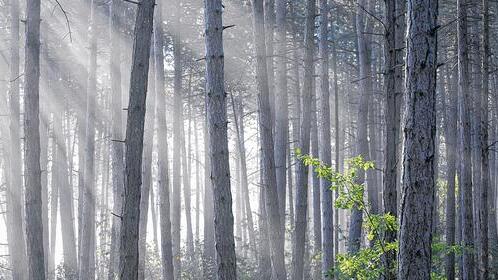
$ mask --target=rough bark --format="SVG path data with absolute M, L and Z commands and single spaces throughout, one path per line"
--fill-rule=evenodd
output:
M 437 60 L 437 34 L 436 30 L 438 6 L 437 1 L 427 0 L 410 0 L 408 4 L 408 10 L 407 17 L 408 21 L 407 44 L 406 84 L 405 121 L 404 126 L 403 195 L 401 205 L 398 262 L 398 279 L 430 279 L 431 271 L 432 214 L 434 210 L 435 183 L 434 178 L 434 164 L 436 125 L 435 97 Z
M 26 238 L 28 263 L 28 278 L 32 280 L 45 280 L 45 262 L 43 240 L 42 205 L 41 191 L 42 187 L 41 180 L 40 155 L 40 132 L 39 128 L 40 120 L 39 91 L 40 67 L 40 0 L 28 0 L 26 8 L 26 36 L 25 59 L 25 67 L 24 128 L 25 154 L 25 163 L 24 167 L 26 188 L 25 199 Z
M 214 210 L 214 220 L 218 273 L 218 280 L 237 280 L 235 246 L 233 228 L 232 197 L 230 187 L 230 174 L 227 132 L 227 124 L 226 95 L 224 87 L 224 63 L 223 40 L 222 9 L 221 0 L 206 0 L 204 9 L 205 21 L 206 67 L 206 102 L 209 139 L 209 154 L 211 169 L 211 183 L 213 188 Z
M 120 249 L 120 279 L 138 279 L 138 273 L 139 250 L 138 248 L 140 213 L 141 190 L 142 180 L 142 159 L 144 135 L 144 128 L 146 108 L 146 101 L 150 55 L 153 24 L 153 17 L 155 2 L 154 0 L 142 0 L 138 6 L 135 24 L 130 84 L 128 112 L 126 130 L 125 155 L 125 174 L 124 201 Z

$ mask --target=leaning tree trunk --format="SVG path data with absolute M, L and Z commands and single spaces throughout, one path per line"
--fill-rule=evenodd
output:
M 141 0 L 139 4 L 135 23 L 134 38 L 130 84 L 125 149 L 125 195 L 122 220 L 122 225 L 120 249 L 120 280 L 138 279 L 138 264 L 139 258 L 138 239 L 142 177 L 142 158 L 144 135 L 144 130 L 148 76 L 151 44 L 151 38 L 153 26 L 153 16 L 155 0 Z
M 434 164 L 436 125 L 436 99 L 437 37 L 436 27 L 437 21 L 437 1 L 427 0 L 413 0 L 408 3 L 408 29 L 407 38 L 406 93 L 404 135 L 404 142 L 403 195 L 401 205 L 398 262 L 398 279 L 431 279 L 431 250 L 435 187 L 434 176 Z
M 314 47 L 314 22 L 316 6 L 315 0 L 307 0 L 306 5 L 305 42 L 304 69 L 304 79 L 302 103 L 302 119 L 300 125 L 301 129 L 299 143 L 302 155 L 309 154 L 310 138 L 311 113 L 314 67 L 313 63 Z M 308 189 L 308 168 L 303 162 L 299 161 L 297 166 L 298 170 L 296 184 L 296 203 L 295 208 L 296 214 L 294 227 L 295 231 L 293 250 L 293 280 L 303 280 L 304 268 L 305 243 L 307 227 Z
M 271 261 L 274 275 L 276 280 L 282 280 L 286 278 L 284 253 L 284 245 L 280 222 L 279 210 L 274 157 L 274 149 L 272 133 L 272 123 L 269 87 L 268 82 L 266 53 L 263 2 L 262 0 L 253 0 L 253 24 L 254 40 L 256 56 L 256 76 L 258 91 L 259 125 L 258 125 L 261 136 L 261 152 L 262 183 L 265 194 L 265 205 L 266 215 L 268 219 L 268 233 L 270 244 Z
M 39 92 L 40 64 L 40 0 L 28 0 L 26 8 L 26 36 L 25 59 L 25 75 L 24 120 L 25 164 L 24 168 L 26 192 L 25 193 L 25 208 L 28 266 L 28 277 L 32 280 L 45 280 L 45 263 L 44 258 L 43 235 L 41 185 L 40 150 L 40 136 L 39 125 L 40 121 Z
M 218 273 L 218 280 L 236 280 L 236 265 L 235 246 L 233 228 L 232 197 L 230 187 L 229 156 L 228 152 L 226 98 L 224 87 L 224 64 L 223 41 L 222 8 L 221 0 L 205 0 L 204 13 L 205 17 L 206 71 L 206 92 L 207 96 L 206 103 L 209 138 L 209 148 L 211 171 L 211 183 L 213 188 L 215 233 Z
M 463 258 L 463 266 L 462 279 L 467 280 L 474 279 L 474 251 L 473 212 L 473 203 L 472 198 L 473 194 L 472 183 L 471 149 L 470 106 L 471 98 L 470 100 L 469 86 L 467 34 L 467 0 L 458 0 L 458 46 L 459 96 L 459 121 L 460 155 L 462 156 L 460 178 L 462 183 L 459 188 L 462 194 L 461 220 L 462 230 L 462 242 L 464 247 Z
M 162 3 L 161 1 L 155 14 L 154 27 L 154 48 L 155 62 L 157 111 L 158 133 L 158 159 L 159 179 L 158 183 L 160 207 L 159 211 L 160 213 L 161 251 L 161 259 L 163 279 L 169 279 L 174 280 L 173 258 L 171 236 L 170 205 L 170 186 L 168 169 L 168 151 L 167 134 L 166 111 L 165 81 L 164 70 L 164 56 L 163 52 L 164 42 L 164 31 L 162 25 Z
M 19 0 L 10 0 L 10 72 L 9 113 L 10 117 L 9 130 L 10 142 L 5 142 L 10 145 L 3 151 L 9 154 L 8 159 L 9 168 L 8 173 L 9 182 L 6 194 L 8 223 L 7 228 L 8 247 L 9 251 L 12 276 L 12 280 L 24 280 L 27 275 L 27 262 L 25 238 L 23 228 L 23 205 L 22 192 L 23 186 L 21 173 L 22 169 L 20 137 L 20 129 L 21 125 L 20 120 L 19 73 L 20 54 L 19 53 L 19 25 L 20 21 L 19 14 Z

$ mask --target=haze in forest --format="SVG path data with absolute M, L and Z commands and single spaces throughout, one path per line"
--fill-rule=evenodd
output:
M 149 279 L 292 280 L 315 279 L 399 280 L 447 279 L 481 280 L 498 279 L 497 177 L 498 89 L 496 50 L 497 2 L 486 0 L 143 0 L 0 0 L 0 279 L 24 280 L 67 279 Z

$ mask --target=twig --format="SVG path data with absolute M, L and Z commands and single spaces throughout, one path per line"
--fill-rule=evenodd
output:
M 135 1 L 129 0 L 123 0 L 123 1 L 138 5 L 140 5 L 140 3 Z
M 66 23 L 68 30 L 70 41 L 72 44 L 72 33 L 69 20 L 67 14 L 66 10 L 63 7 L 59 1 L 60 0 L 54 0 L 59 7 L 63 14 L 65 18 L 66 22 Z
M 121 221 L 123 218 L 123 217 L 112 212 L 110 212 L 113 216 L 118 217 Z

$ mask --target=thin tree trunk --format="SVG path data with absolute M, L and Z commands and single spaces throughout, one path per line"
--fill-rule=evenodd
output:
M 20 120 L 19 73 L 20 60 L 19 47 L 20 39 L 19 31 L 20 17 L 19 4 L 18 0 L 10 0 L 10 74 L 9 78 L 10 82 L 9 101 L 9 113 L 10 117 L 9 130 L 10 142 L 7 141 L 10 147 L 4 147 L 4 153 L 8 154 L 8 163 L 9 167 L 8 174 L 8 186 L 6 194 L 7 208 L 7 218 L 8 222 L 7 229 L 7 240 L 9 245 L 10 265 L 13 280 L 24 280 L 27 276 L 27 261 L 25 237 L 23 227 L 23 202 L 22 195 L 23 185 L 21 171 L 22 170 L 20 137 L 20 130 L 21 124 Z
M 330 110 L 329 73 L 329 48 L 328 44 L 329 28 L 328 26 L 330 21 L 329 16 L 330 10 L 329 5 L 327 0 L 320 0 L 320 26 L 319 55 L 321 60 L 320 79 L 320 97 L 321 101 L 320 106 L 320 121 L 321 125 L 320 130 L 320 158 L 324 164 L 329 166 L 332 164 L 331 153 Z M 326 279 L 328 271 L 334 266 L 334 221 L 333 200 L 332 198 L 333 194 L 330 188 L 330 182 L 324 179 L 320 179 L 320 188 L 322 193 L 321 208 L 321 214 L 323 218 L 322 233 L 322 265 L 321 270 L 323 279 Z M 335 86 L 334 90 L 337 91 L 336 58 L 334 55 L 333 67 L 334 65 L 334 76 Z M 336 139 L 336 154 L 338 155 L 337 149 L 338 145 L 338 139 Z M 336 158 L 336 167 L 339 161 Z
M 314 47 L 314 22 L 316 6 L 315 0 L 306 0 L 306 7 L 305 34 L 304 76 L 303 97 L 303 110 L 302 119 L 300 125 L 301 129 L 299 143 L 302 155 L 306 155 L 309 153 L 310 137 L 311 113 L 314 67 L 313 65 Z M 293 246 L 293 280 L 299 280 L 303 279 L 304 259 L 305 243 L 307 227 L 307 212 L 308 196 L 307 192 L 308 186 L 308 167 L 303 164 L 300 160 L 297 164 L 298 171 L 296 185 L 296 213 L 294 229 L 295 229 L 295 240 Z
M 59 188 L 59 178 L 60 178 L 59 174 L 60 170 L 58 165 L 57 167 L 58 159 L 58 148 L 57 146 L 55 132 L 53 132 L 52 137 L 52 145 L 51 149 L 52 153 L 52 162 L 53 162 L 51 170 L 51 185 L 50 208 L 50 245 L 49 249 L 50 253 L 49 255 L 47 275 L 50 278 L 55 279 L 55 249 L 57 233 L 57 214 L 58 210 Z M 56 121 L 54 115 L 54 124 Z
M 166 120 L 166 104 L 164 66 L 164 55 L 163 51 L 164 43 L 164 34 L 162 12 L 164 2 L 160 2 L 155 14 L 154 26 L 155 62 L 157 111 L 158 133 L 158 167 L 159 179 L 158 183 L 159 201 L 161 248 L 161 255 L 162 275 L 163 279 L 174 280 L 173 254 L 172 249 L 170 210 L 170 188 L 168 158 L 167 125 Z
M 153 17 L 155 2 L 154 0 L 142 0 L 138 6 L 135 24 L 131 74 L 128 111 L 126 131 L 125 154 L 125 194 L 122 221 L 122 225 L 120 249 L 120 280 L 138 279 L 139 247 L 138 249 L 139 233 L 140 210 L 142 175 L 142 159 L 144 136 L 144 128 L 146 108 L 146 100 L 151 44 L 151 38 L 153 26 Z M 148 196 L 143 199 L 148 200 Z
M 272 121 L 267 67 L 264 20 L 263 0 L 253 0 L 253 26 L 256 61 L 256 78 L 258 90 L 258 102 L 259 114 L 258 125 L 261 137 L 261 146 L 262 158 L 261 162 L 262 178 L 262 186 L 265 191 L 265 208 L 268 219 L 268 233 L 270 244 L 271 261 L 273 270 L 272 273 L 276 280 L 282 280 L 286 278 L 284 253 L 283 231 L 281 231 L 278 200 L 278 193 L 276 179 L 274 155 L 274 144 L 272 134 Z
M 403 194 L 401 205 L 398 262 L 398 279 L 431 279 L 431 259 L 432 225 L 433 219 L 435 187 L 434 176 L 434 164 L 436 125 L 436 97 L 437 39 L 436 25 L 437 21 L 437 1 L 423 0 L 413 0 L 408 3 L 407 63 L 405 83 L 406 87 L 405 120 L 404 127 Z
M 460 153 L 462 157 L 461 160 L 461 169 L 460 176 L 462 184 L 459 184 L 462 195 L 462 206 L 461 211 L 462 223 L 462 244 L 465 248 L 463 254 L 463 267 L 462 280 L 469 280 L 474 279 L 474 242 L 473 219 L 472 182 L 471 139 L 470 100 L 468 68 L 467 27 L 467 0 L 458 0 L 458 33 L 458 46 L 459 96 L 459 128 L 461 147 Z

